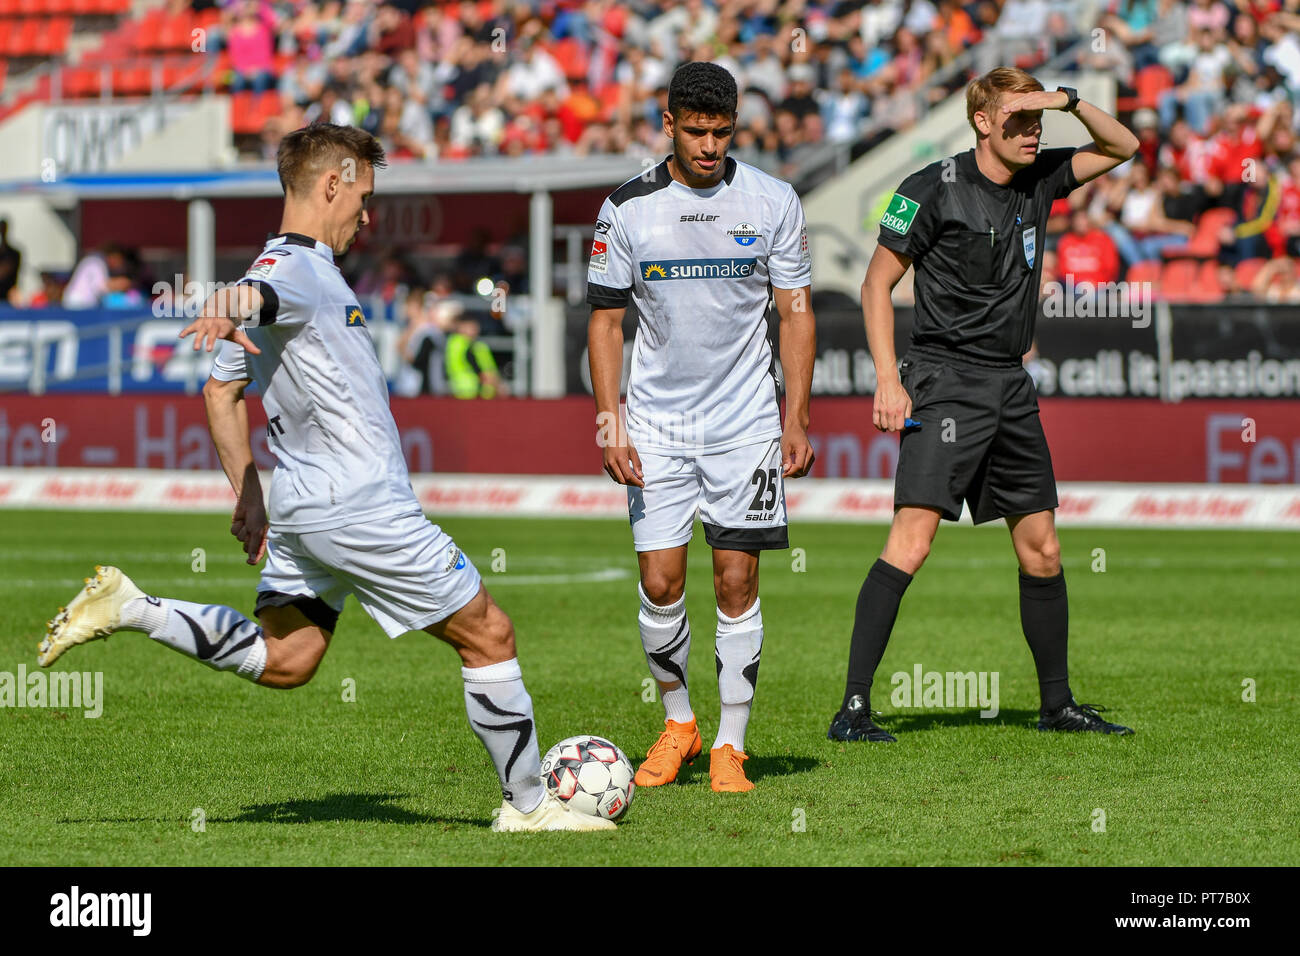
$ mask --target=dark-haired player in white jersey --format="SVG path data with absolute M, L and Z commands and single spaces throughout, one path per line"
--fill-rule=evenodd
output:
M 618 188 L 601 207 L 588 273 L 589 353 L 606 472 L 628 488 L 630 519 L 640 566 L 640 636 L 649 667 L 662 692 L 667 726 L 635 777 L 637 786 L 667 785 L 703 748 L 688 692 L 689 627 L 684 602 L 687 545 L 698 509 L 711 548 L 717 606 L 716 659 L 722 713 L 710 760 L 711 787 L 718 792 L 753 789 L 744 772 L 745 736 L 760 663 L 763 627 L 758 596 L 759 552 L 788 547 L 783 479 L 806 475 L 814 460 L 806 433 L 816 329 L 810 301 L 811 267 L 800 200 L 790 185 L 726 156 L 736 121 L 737 87 L 731 75 L 719 65 L 696 61 L 678 68 L 670 84 L 664 131 L 673 140 L 673 153 L 662 163 Z M 627 393 L 626 432 L 618 424 L 623 345 L 622 321 L 629 300 L 639 315 Z M 787 393 L 786 416 L 782 425 L 767 313 L 772 298 L 780 315 L 780 348 Z
M 212 295 L 199 318 L 180 333 L 208 349 L 227 339 L 204 389 L 209 425 L 221 462 L 238 496 L 231 531 L 242 542 L 251 565 L 266 557 L 255 611 L 261 626 L 232 608 L 148 596 L 117 568 L 99 566 L 83 590 L 50 623 L 37 660 L 47 667 L 71 646 L 132 629 L 212 667 L 269 687 L 290 688 L 309 682 L 327 648 L 346 597 L 351 593 L 391 638 L 421 629 L 450 644 L 461 656 L 467 716 L 497 769 L 504 801 L 492 828 L 507 831 L 610 829 L 612 822 L 572 811 L 543 787 L 532 706 L 516 656 L 513 624 L 487 593 L 474 566 L 447 534 L 426 519 L 410 485 L 384 378 L 359 305 L 334 262 L 368 221 L 365 205 L 374 189 L 374 168 L 385 164 L 383 148 L 369 134 L 351 127 L 315 123 L 283 138 L 277 164 L 286 195 L 282 226 L 237 285 Z M 269 443 L 278 458 L 267 507 L 253 462 L 243 391 L 255 380 L 261 390 Z

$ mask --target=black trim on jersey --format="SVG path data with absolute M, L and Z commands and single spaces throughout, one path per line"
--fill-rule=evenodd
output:
M 252 286 L 261 294 L 263 301 L 257 320 L 258 327 L 271 325 L 275 323 L 280 306 L 278 295 L 272 286 L 260 279 L 242 279 L 239 284 L 248 284 Z
M 307 595 L 293 595 L 276 591 L 259 591 L 255 608 L 255 615 L 259 617 L 264 608 L 294 606 L 313 624 L 331 633 L 335 630 L 340 614 L 321 598 Z
M 619 289 L 589 282 L 586 300 L 588 304 L 595 308 L 603 309 L 618 308 L 626 308 L 629 299 L 630 288 Z
M 784 525 L 771 527 L 753 528 L 727 528 L 704 522 L 706 543 L 711 547 L 727 550 L 783 550 L 789 548 L 788 535 L 788 526 Z
M 765 309 L 764 321 L 767 327 L 766 337 L 769 346 L 770 356 L 768 373 L 772 380 L 774 388 L 774 400 L 778 407 L 778 417 L 780 417 L 780 403 L 782 395 L 782 384 L 776 373 L 777 354 L 778 348 L 779 311 L 775 307 L 773 287 L 769 280 L 768 285 L 768 303 Z M 776 312 L 777 324 L 772 321 L 772 312 Z
M 268 241 L 280 238 L 285 240 L 284 244 L 293 245 L 298 245 L 313 248 L 317 245 L 317 240 L 303 234 L 293 233 L 284 233 L 282 234 L 268 234 Z
M 652 178 L 647 181 L 644 174 L 622 185 L 610 195 L 609 200 L 616 207 L 633 198 L 650 194 L 660 189 L 666 188 L 673 179 L 668 168 L 668 156 L 664 161 L 654 168 Z M 738 168 L 737 162 L 729 156 L 724 159 L 724 173 L 722 180 L 728 185 L 732 184 Z
M 644 174 L 622 185 L 610 195 L 609 201 L 616 207 L 633 198 L 650 194 L 658 190 L 666 188 L 673 181 L 667 165 L 668 161 L 666 157 L 658 166 L 654 167 L 651 178 L 647 180 Z

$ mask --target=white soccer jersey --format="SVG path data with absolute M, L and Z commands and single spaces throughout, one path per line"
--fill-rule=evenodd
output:
M 625 308 L 630 297 L 640 314 L 627 393 L 627 432 L 635 448 L 662 454 L 718 452 L 781 435 L 773 351 L 766 332 L 770 288 L 795 289 L 810 285 L 811 269 L 802 206 L 792 186 L 728 156 L 722 180 L 714 188 L 693 189 L 671 178 L 666 161 L 618 188 L 602 205 L 589 265 L 587 302 L 595 308 Z
M 268 500 L 268 520 L 277 529 L 299 532 L 328 530 L 367 520 L 421 511 L 412 489 L 390 407 L 387 384 L 359 304 L 335 264 L 328 245 L 293 233 L 272 238 L 240 282 L 256 285 L 265 300 L 261 312 L 244 323 L 244 330 L 262 352 L 255 356 L 234 343 L 225 342 L 210 374 L 221 381 L 249 379 L 257 381 L 268 420 L 268 445 L 278 456 Z

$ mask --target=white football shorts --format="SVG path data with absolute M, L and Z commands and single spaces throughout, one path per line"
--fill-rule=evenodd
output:
M 443 620 L 465 606 L 477 594 L 481 583 L 479 571 L 446 533 L 418 512 L 321 531 L 299 532 L 269 530 L 266 559 L 258 587 L 257 612 L 268 606 L 297 605 L 313 622 L 332 631 L 347 595 L 354 594 L 365 611 L 393 638 Z
M 629 513 L 636 552 L 674 548 L 690 541 L 697 511 L 704 527 L 706 542 L 713 548 L 732 550 L 786 549 L 789 545 L 780 438 L 710 454 L 668 455 L 640 452 L 645 488 L 627 485 Z

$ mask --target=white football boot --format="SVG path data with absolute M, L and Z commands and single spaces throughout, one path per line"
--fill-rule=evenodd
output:
M 127 601 L 147 596 L 119 568 L 108 566 L 96 566 L 94 577 L 85 579 L 85 587 L 48 624 L 45 638 L 38 646 L 38 663 L 43 667 L 48 667 L 68 649 L 91 640 L 104 638 L 120 628 L 121 612 Z
M 540 805 L 530 813 L 524 814 L 504 800 L 491 829 L 498 832 L 584 831 L 607 830 L 616 829 L 616 825 L 610 820 L 577 812 L 548 791 Z

